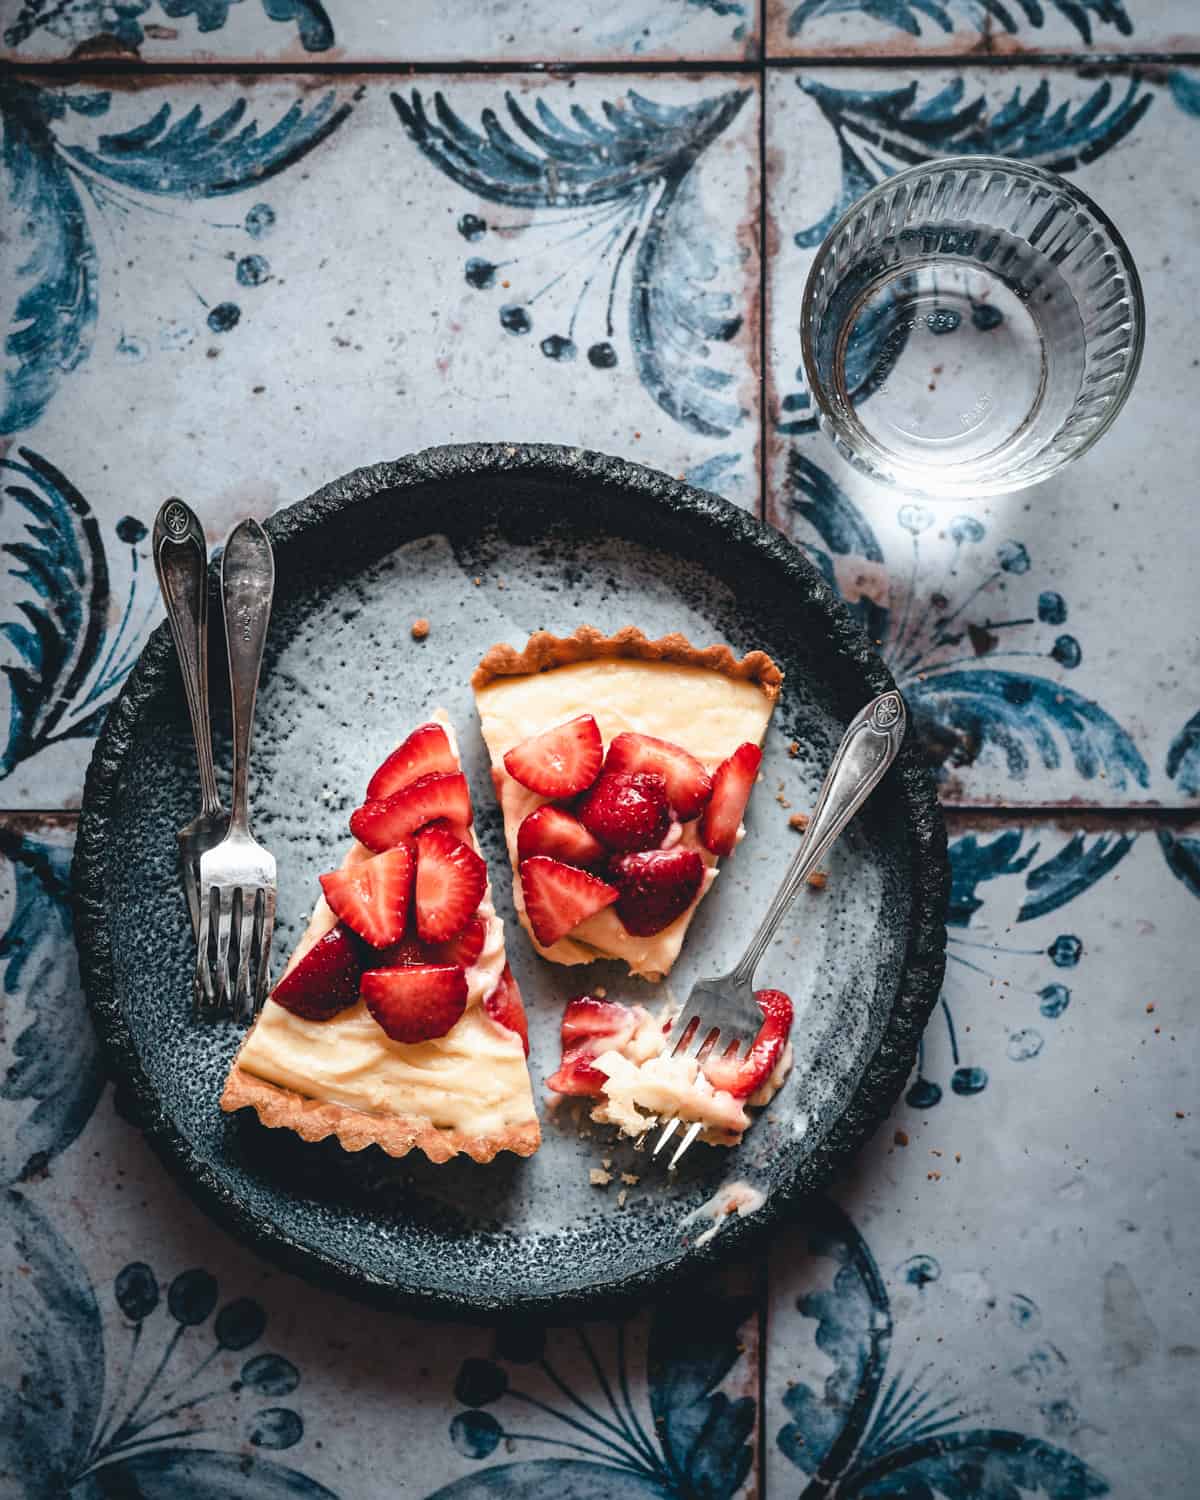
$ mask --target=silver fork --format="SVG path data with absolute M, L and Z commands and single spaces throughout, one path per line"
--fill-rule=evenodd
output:
M 248 764 L 255 701 L 274 587 L 274 561 L 268 537 L 256 520 L 245 520 L 233 528 L 227 540 L 221 566 L 222 593 L 230 674 L 233 745 L 232 799 L 228 830 L 222 842 L 202 855 L 200 865 L 200 910 L 194 997 L 196 1013 L 207 1017 L 229 1010 L 237 1021 L 251 1021 L 266 997 L 276 898 L 276 861 L 252 836 L 249 823 Z
M 801 845 L 762 922 L 738 964 L 727 976 L 698 980 L 668 1035 L 665 1053 L 703 1059 L 716 1050 L 735 1060 L 753 1045 L 762 1024 L 762 1013 L 754 997 L 753 973 L 796 894 L 886 772 L 898 752 L 905 732 L 907 715 L 902 696 L 893 690 L 872 701 L 852 720 L 828 770 Z M 691 1123 L 672 1156 L 668 1169 L 672 1171 L 703 1128 L 703 1121 Z M 676 1118 L 667 1122 L 651 1153 L 657 1157 L 682 1123 Z
M 203 530 L 191 509 L 178 498 L 170 498 L 161 505 L 154 526 L 151 551 L 179 664 L 195 744 L 201 791 L 201 809 L 196 818 L 179 830 L 177 838 L 182 875 L 194 937 L 199 931 L 199 867 L 202 854 L 224 838 L 229 818 L 219 796 L 213 762 L 207 664 L 207 549 Z

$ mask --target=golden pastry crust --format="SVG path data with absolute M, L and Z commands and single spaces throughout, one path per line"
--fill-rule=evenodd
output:
M 471 686 L 476 692 L 499 678 L 531 675 L 583 661 L 605 658 L 628 658 L 698 667 L 757 684 L 773 704 L 778 697 L 783 675 L 774 661 L 763 651 L 751 651 L 739 660 L 726 644 L 697 648 L 682 634 L 672 633 L 653 641 L 632 625 L 607 636 L 593 626 L 582 626 L 569 636 L 559 637 L 545 631 L 533 633 L 522 652 L 506 644 L 496 644 L 486 653 L 472 675 Z
M 345 1150 L 355 1152 L 375 1144 L 392 1157 L 402 1157 L 415 1149 L 423 1152 L 432 1162 L 441 1164 L 462 1153 L 479 1163 L 490 1162 L 503 1150 L 525 1157 L 532 1155 L 541 1143 L 540 1126 L 536 1119 L 510 1127 L 497 1136 L 473 1136 L 459 1130 L 437 1126 L 427 1119 L 401 1116 L 375 1116 L 335 1103 L 319 1102 L 258 1078 L 235 1064 L 229 1074 L 220 1101 L 221 1110 L 231 1113 L 249 1106 L 266 1127 L 289 1129 L 310 1143 L 334 1136 Z

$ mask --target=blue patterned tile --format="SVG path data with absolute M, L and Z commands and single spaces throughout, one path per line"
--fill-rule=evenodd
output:
M 902 1099 L 830 1203 L 799 1210 L 795 1226 L 773 1243 L 764 1419 L 769 1492 L 794 1493 L 821 1467 L 832 1498 L 873 1491 L 956 1497 L 1018 1492 L 1072 1500 L 1089 1496 L 1188 1493 L 1191 1391 L 1200 1341 L 1184 1246 L 1195 1242 L 1200 1216 L 1186 1180 L 1195 1149 L 1198 1032 L 1189 974 L 1178 962 L 1195 924 L 1197 889 L 1176 878 L 1152 829 L 975 822 L 960 814 L 951 833 L 955 880 L 944 1012 L 931 1020 L 921 1070 L 926 1087 Z M 1197 844 L 1193 825 L 1175 830 L 1173 849 Z
M 1089 53 L 1109 55 L 1131 52 L 1195 52 L 1200 45 L 1200 32 L 1190 0 L 768 0 L 767 55 L 773 58 L 817 58 L 836 55 L 888 56 L 957 55 L 1008 57 L 1025 53 Z
M 399 90 L 382 81 L 208 78 L 116 90 L 9 79 L 0 86 L 7 145 L 0 188 L 24 229 L 0 248 L 8 356 L 4 368 L 0 532 L 13 580 L 0 623 L 0 719 L 8 724 L 0 797 L 10 808 L 75 806 L 99 718 L 137 653 L 157 606 L 142 530 L 168 493 L 189 499 L 215 543 L 241 514 L 264 514 L 359 466 L 434 443 L 489 439 L 552 440 L 629 454 L 757 508 L 758 91 L 724 75 L 698 79 L 650 75 L 629 79 L 431 78 Z
M 1196 78 L 1184 70 L 1150 81 L 1136 75 L 1081 78 L 1059 69 L 921 73 L 910 80 L 887 70 L 776 71 L 769 82 L 768 138 L 774 163 L 768 210 L 780 249 L 769 265 L 769 515 L 807 550 L 877 641 L 908 693 L 947 802 L 966 804 L 1192 804 L 1196 797 L 1193 719 L 1198 691 L 1188 672 L 1193 559 L 1188 479 L 1192 463 L 1185 394 L 1192 384 L 1200 271 L 1189 253 L 1191 205 L 1171 187 L 1173 145 L 1200 131 Z M 1074 465 L 1035 489 L 985 502 L 916 504 L 851 470 L 817 431 L 799 364 L 798 308 L 815 249 L 841 209 L 876 181 L 910 161 L 963 151 L 1013 153 L 1068 173 L 1108 211 L 1126 234 L 1143 276 L 1148 306 L 1147 348 L 1138 384 L 1111 433 Z
M 67 0 L 7 0 L 0 8 L 0 53 L 16 60 L 61 60 L 75 56 L 133 58 L 154 66 L 177 62 L 286 62 L 301 67 L 314 62 L 426 63 L 619 61 L 630 58 L 738 61 L 758 54 L 758 0 L 616 0 L 600 10 L 564 6 L 549 0 L 517 0 L 501 7 L 480 5 L 476 0 L 405 0 L 402 6 L 386 0 Z

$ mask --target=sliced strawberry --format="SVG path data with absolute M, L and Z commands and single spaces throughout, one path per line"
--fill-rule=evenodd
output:
M 413 883 L 414 861 L 410 848 L 402 844 L 383 853 L 320 876 L 326 902 L 339 918 L 372 946 L 381 947 L 398 942 L 404 935 Z
M 792 1002 L 785 993 L 775 990 L 759 990 L 755 997 L 763 1013 L 763 1024 L 748 1054 L 739 1061 L 722 1056 L 710 1056 L 703 1066 L 704 1074 L 713 1087 L 741 1099 L 752 1095 L 767 1081 L 777 1065 L 789 1035 L 793 1018 Z
M 371 777 L 366 794 L 367 800 L 379 800 L 393 795 L 420 778 L 432 774 L 456 773 L 459 768 L 444 728 L 439 724 L 431 722 L 418 726 L 399 747 L 390 754 Z
M 310 1020 L 325 1021 L 357 1001 L 362 964 L 362 947 L 348 928 L 338 923 L 321 937 L 275 986 L 270 998 L 294 1014 Z
M 467 826 L 473 822 L 469 791 L 465 777 L 460 772 L 436 773 L 421 777 L 393 795 L 379 800 L 369 800 L 350 816 L 350 829 L 355 838 L 372 850 L 381 852 L 395 846 L 405 837 L 437 819 L 446 818 L 453 824 Z
M 581 868 L 591 867 L 603 862 L 605 849 L 575 817 L 560 807 L 547 803 L 538 808 L 524 819 L 518 831 L 518 862 L 540 855 L 544 855 Z
M 415 1043 L 446 1035 L 465 1011 L 468 992 L 466 975 L 460 966 L 427 964 L 366 971 L 361 977 L 360 994 L 368 1010 L 392 1041 Z
M 625 731 L 615 737 L 609 747 L 604 765 L 605 771 L 622 772 L 654 772 L 663 776 L 671 809 L 678 821 L 687 822 L 698 816 L 711 796 L 712 780 L 700 762 L 680 747 L 670 742 L 650 736 Z
M 456 963 L 469 970 L 477 961 L 483 949 L 486 938 L 486 925 L 478 915 L 472 915 L 461 932 L 448 941 L 422 944 L 429 956 L 428 961 L 435 963 Z
M 649 935 L 663 930 L 691 905 L 701 887 L 704 875 L 704 866 L 700 855 L 693 850 L 677 847 L 667 850 L 649 850 L 617 856 L 611 863 L 610 870 L 621 894 L 616 905 L 617 915 L 628 932 L 635 935 Z
M 517 1034 L 522 1040 L 526 1057 L 529 1053 L 529 1041 L 527 1019 L 519 988 L 509 966 L 506 964 L 496 985 L 483 1001 L 484 1008 L 488 1015 L 500 1025 Z
M 588 713 L 523 741 L 504 756 L 504 765 L 509 774 L 524 786 L 541 795 L 552 798 L 571 797 L 589 787 L 600 771 L 603 755 L 602 739 L 595 719 Z
M 431 948 L 410 935 L 406 937 L 400 942 L 380 950 L 373 960 L 372 966 L 378 968 L 388 968 L 415 965 L 424 965 L 434 962 L 446 962 L 450 960 L 434 959 L 431 955 Z
M 733 852 L 745 808 L 756 778 L 762 757 L 760 748 L 748 742 L 741 745 L 714 773 L 712 797 L 704 811 L 700 834 L 705 845 L 714 854 L 725 857 Z
M 551 858 L 536 856 L 518 865 L 526 910 L 537 941 L 544 947 L 550 947 L 588 917 L 616 901 L 619 893 L 616 888 L 583 871 Z
M 585 995 L 571 999 L 564 1012 L 561 1029 L 562 1054 L 559 1069 L 547 1079 L 547 1086 L 559 1094 L 595 1097 L 602 1094 L 607 1078 L 603 1072 L 591 1066 L 592 1061 L 603 1052 L 620 1049 L 633 1037 L 640 1018 L 636 1012 L 625 1005 Z
M 478 907 L 487 885 L 486 863 L 474 850 L 443 828 L 426 828 L 417 836 L 417 867 L 414 898 L 415 920 L 418 935 L 423 942 L 442 943 L 459 936 Z
M 605 772 L 577 806 L 578 816 L 584 827 L 611 850 L 623 852 L 649 848 L 660 844 L 669 827 L 670 815 L 665 779 L 658 773 Z

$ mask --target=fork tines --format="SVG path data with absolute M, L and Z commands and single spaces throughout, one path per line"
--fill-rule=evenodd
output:
M 201 860 L 201 887 L 194 994 L 196 1014 L 202 1017 L 229 1013 L 236 1022 L 252 1021 L 267 994 L 276 897 L 273 871 L 263 884 L 220 884 L 204 875 L 204 856 Z

